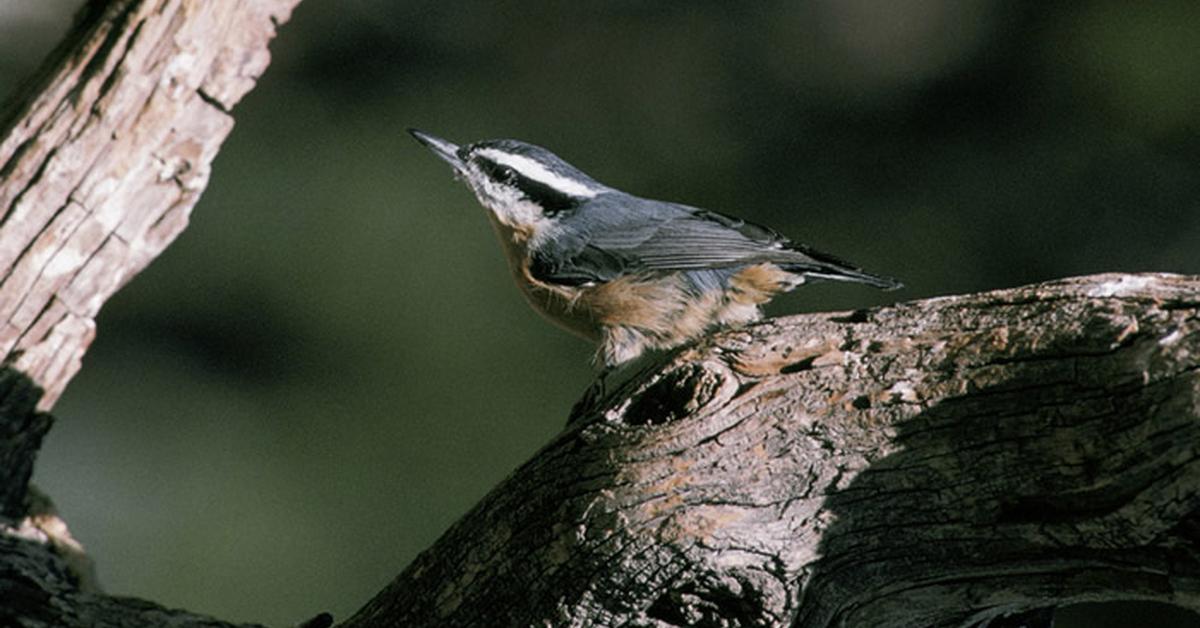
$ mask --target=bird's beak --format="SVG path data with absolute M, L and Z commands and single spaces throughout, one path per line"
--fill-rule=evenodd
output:
M 411 128 L 407 130 L 415 139 L 428 148 L 438 157 L 448 163 L 459 173 L 463 171 L 465 166 L 463 160 L 459 157 L 457 153 L 459 146 L 453 143 L 421 131 L 416 129 Z

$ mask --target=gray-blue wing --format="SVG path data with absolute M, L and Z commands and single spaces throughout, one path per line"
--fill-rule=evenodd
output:
M 632 198 L 637 203 L 639 212 L 624 211 L 619 207 L 599 205 L 583 208 L 593 214 L 574 217 L 576 222 L 569 231 L 573 235 L 550 243 L 534 260 L 534 274 L 541 280 L 574 285 L 605 282 L 629 273 L 642 273 L 728 269 L 768 262 L 776 264 L 792 272 L 823 278 L 863 282 L 883 288 L 899 287 L 894 280 L 869 274 L 840 259 L 794 243 L 768 228 L 718 213 L 680 205 Z M 610 199 L 609 204 L 626 199 Z

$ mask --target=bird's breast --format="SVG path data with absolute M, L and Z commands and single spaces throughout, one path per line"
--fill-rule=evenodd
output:
M 718 288 L 701 291 L 681 272 L 624 275 L 606 282 L 579 286 L 556 284 L 539 280 L 532 272 L 528 244 L 532 234 L 519 232 L 493 220 L 507 262 L 524 298 L 541 315 L 564 329 L 593 341 L 630 344 L 629 348 L 611 347 L 601 350 L 616 355 L 635 355 L 644 348 L 667 348 L 699 336 L 712 327 L 746 324 L 761 317 L 759 306 L 779 292 L 792 288 L 803 279 L 772 264 L 751 265 L 729 274 Z
M 529 231 L 516 230 L 494 219 L 491 222 L 498 238 L 507 264 L 523 296 L 533 309 L 547 319 L 570 332 L 596 342 L 601 338 L 600 324 L 586 307 L 582 307 L 580 300 L 588 288 L 553 284 L 537 280 L 532 273 L 528 244 L 533 234 Z

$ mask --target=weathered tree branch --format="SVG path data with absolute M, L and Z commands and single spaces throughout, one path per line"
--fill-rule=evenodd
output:
M 234 123 L 229 113 L 270 61 L 266 46 L 298 0 L 256 0 L 248 2 L 205 2 L 198 0 L 92 2 L 52 62 L 33 98 L 20 108 L 0 143 L 0 269 L 5 269 L 0 289 L 0 347 L 8 365 L 30 377 L 44 392 L 39 407 L 49 409 L 78 368 L 81 356 L 93 337 L 94 317 L 107 297 L 160 253 L 186 226 L 188 215 L 207 183 L 210 163 Z
M 99 626 L 222 625 L 212 620 L 130 599 L 105 596 L 92 590 L 85 559 L 46 500 L 27 491 L 34 457 L 50 421 L 46 414 L 76 371 L 94 333 L 94 316 L 111 294 L 159 254 L 185 228 L 190 211 L 207 183 L 210 164 L 234 122 L 229 112 L 269 64 L 267 45 L 299 0 L 116 0 L 91 2 L 22 100 L 8 110 L 0 148 L 0 352 L 5 357 L 0 378 L 0 625 Z
M 984 294 L 921 301 L 880 310 L 792 317 L 717 335 L 582 403 L 569 428 L 497 489 L 345 625 L 952 626 L 980 624 L 1008 614 L 1045 618 L 1045 608 L 1079 600 L 1152 599 L 1200 610 L 1200 433 L 1200 279 L 1165 275 L 1107 275 Z M 101 303 L 176 237 L 208 178 L 208 166 L 233 122 L 228 112 L 267 64 L 266 44 L 297 1 L 120 0 L 92 3 L 23 106 L 13 110 L 0 149 L 0 340 L 6 359 L 0 377 L 0 623 L 33 626 L 222 626 L 223 622 L 97 591 L 84 557 L 47 501 L 27 487 L 34 456 L 51 419 L 46 413 L 78 367 Z
M 1122 599 L 1154 600 L 1200 609 L 1200 278 L 1165 275 L 1102 275 L 989 293 L 918 301 L 885 309 L 791 317 L 721 334 L 641 374 L 579 412 L 580 419 L 495 490 L 345 626 L 590 625 L 681 626 L 973 626 L 1009 614 L 1074 602 Z

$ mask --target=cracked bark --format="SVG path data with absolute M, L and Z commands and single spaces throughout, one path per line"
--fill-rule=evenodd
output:
M 417 559 L 345 626 L 590 625 L 673 626 L 900 626 L 1049 625 L 1049 607 L 1082 601 L 1151 600 L 1200 609 L 1200 278 L 1165 275 L 1101 275 L 988 293 L 917 301 L 883 309 L 790 317 L 716 335 L 577 407 L 572 424 Z
M 47 61 L 42 71 L 5 112 L 0 152 L 0 353 L 5 357 L 0 372 L 0 625 L 45 626 L 94 626 L 227 625 L 215 620 L 129 598 L 109 597 L 97 591 L 86 559 L 47 499 L 27 487 L 34 456 L 50 423 L 49 410 L 75 372 L 94 334 L 94 318 L 103 302 L 154 258 L 185 228 L 191 209 L 208 182 L 210 163 L 234 123 L 229 112 L 270 63 L 267 45 L 299 0 L 249 0 L 241 2 L 207 2 L 203 0 L 93 0 L 82 9 L 70 34 Z
M 937 626 L 1046 624 L 1050 606 L 1077 601 L 1143 598 L 1200 609 L 1197 439 L 1200 278 L 1163 275 L 1108 275 L 983 294 L 921 301 L 878 310 L 791 317 L 713 336 L 648 368 L 607 394 L 586 397 L 566 430 L 493 492 L 345 625 Z M 51 419 L 46 413 L 80 364 L 100 304 L 177 236 L 207 180 L 209 163 L 233 122 L 228 113 L 269 62 L 265 45 L 298 0 L 230 2 L 124 0 L 91 3 L 22 106 L 12 110 L 0 148 L 0 338 L 6 358 L 0 374 L 0 624 L 34 626 L 223 626 L 218 620 L 99 592 L 89 577 L 87 562 L 46 499 L 26 487 L 34 456 Z

